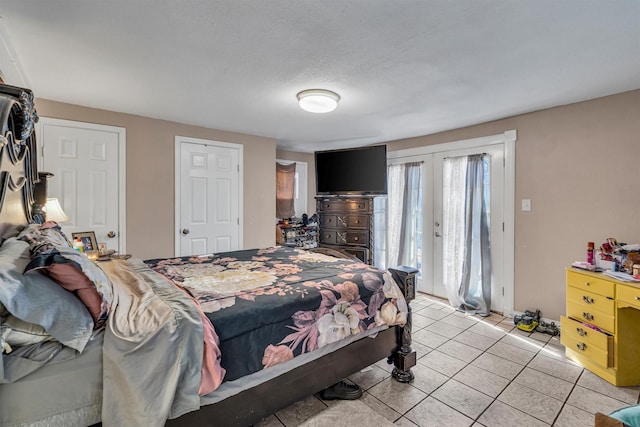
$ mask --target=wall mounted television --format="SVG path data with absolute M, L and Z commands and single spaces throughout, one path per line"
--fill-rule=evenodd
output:
M 356 148 L 315 152 L 316 190 L 317 195 L 374 195 L 387 194 L 387 178 L 386 145 L 379 145 Z

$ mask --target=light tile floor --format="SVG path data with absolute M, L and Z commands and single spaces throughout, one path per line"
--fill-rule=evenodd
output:
M 445 426 L 449 427 L 540 426 L 576 427 L 593 426 L 595 412 L 608 413 L 618 408 L 638 403 L 640 387 L 615 387 L 565 358 L 564 349 L 557 337 L 535 332 L 530 334 L 514 328 L 512 319 L 493 314 L 488 317 L 469 316 L 454 310 L 442 300 L 421 294 L 411 304 L 413 312 L 413 349 L 417 351 L 418 363 L 413 369 L 415 380 L 412 384 L 401 384 L 391 378 L 392 367 L 383 360 L 352 376 L 348 380 L 361 386 L 365 392 L 361 401 L 398 426 Z M 294 427 L 335 403 L 312 395 L 268 417 L 258 425 L 264 427 Z M 359 425 L 357 420 L 345 418 L 345 425 Z

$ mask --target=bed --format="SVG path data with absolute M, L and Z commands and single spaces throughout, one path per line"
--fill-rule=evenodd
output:
M 414 291 L 387 273 L 331 250 L 306 251 L 294 248 L 276 247 L 166 259 L 93 261 L 67 247 L 68 241 L 56 223 L 43 222 L 42 197 L 47 197 L 38 176 L 33 125 L 37 120 L 31 91 L 0 84 L 0 119 L 3 124 L 0 140 L 0 276 L 0 323 L 3 351 L 0 366 L 0 426 L 8 425 L 165 425 L 229 425 L 248 426 L 306 396 L 319 391 L 383 358 L 396 365 L 392 375 L 400 382 L 411 382 L 415 354 L 411 350 L 411 313 L 407 302 Z

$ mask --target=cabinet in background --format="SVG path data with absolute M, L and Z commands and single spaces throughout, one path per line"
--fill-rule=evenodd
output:
M 622 282 L 601 273 L 595 273 L 569 268 L 566 277 L 566 317 L 561 317 L 561 342 L 566 348 L 566 356 L 616 386 L 633 386 L 640 385 L 640 365 L 637 361 L 640 350 L 640 283 Z
M 316 210 L 318 217 L 318 241 L 320 246 L 340 249 L 355 256 L 362 261 L 368 264 L 373 264 L 373 196 L 363 196 L 359 197 L 347 196 L 332 196 L 330 197 L 316 197 Z

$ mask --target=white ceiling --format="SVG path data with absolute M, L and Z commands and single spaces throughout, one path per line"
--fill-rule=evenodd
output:
M 14 52 L 13 65 L 37 97 L 214 128 L 276 138 L 279 148 L 300 151 L 348 147 L 434 133 L 537 110 L 640 88 L 640 0 L 455 0 L 262 0 L 172 1 L 0 0 L 1 34 Z M 334 90 L 342 97 L 336 112 L 321 115 L 304 112 L 296 105 L 297 92 L 314 88 Z

